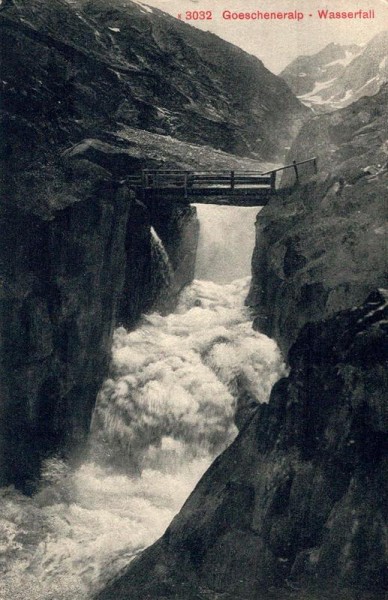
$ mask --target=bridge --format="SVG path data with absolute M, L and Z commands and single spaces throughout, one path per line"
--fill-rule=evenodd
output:
M 293 169 L 295 177 L 295 183 L 299 182 L 301 165 L 311 165 L 314 173 L 317 173 L 317 158 L 313 157 L 303 161 L 292 163 L 264 173 L 253 171 L 199 171 L 177 170 L 144 170 L 140 173 L 127 176 L 126 181 L 129 186 L 139 190 L 143 199 L 172 200 L 200 203 L 211 203 L 244 206 L 263 206 L 267 204 L 271 196 L 276 193 L 277 185 L 277 174 L 287 169 Z

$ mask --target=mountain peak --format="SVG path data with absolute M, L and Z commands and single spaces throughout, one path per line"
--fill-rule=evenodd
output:
M 312 108 L 317 112 L 327 112 L 347 106 L 361 97 L 377 93 L 383 83 L 388 80 L 388 31 L 383 31 L 374 36 L 367 44 L 363 45 L 350 44 L 346 45 L 331 43 L 314 55 L 299 57 L 290 63 L 280 75 L 304 104 Z

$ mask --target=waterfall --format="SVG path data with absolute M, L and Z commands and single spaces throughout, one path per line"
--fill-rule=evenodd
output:
M 32 498 L 25 498 L 13 489 L 2 490 L 0 507 L 0 598 L 22 600 L 27 596 L 32 600 L 87 600 L 98 587 L 162 534 L 212 460 L 232 441 L 237 431 L 233 420 L 241 381 L 257 402 L 267 402 L 272 385 L 285 371 L 276 343 L 254 330 L 243 302 L 248 290 L 250 262 L 254 241 L 254 222 L 257 209 L 203 206 L 198 209 L 201 232 L 196 281 L 183 292 L 175 313 L 165 316 L 155 313 L 144 316 L 138 328 L 130 333 L 121 327 L 115 332 L 111 373 L 99 393 L 93 417 L 90 458 L 74 470 L 56 458 L 46 462 L 39 492 Z M 168 277 L 168 264 L 162 242 L 153 232 L 156 250 L 163 259 Z
M 170 259 L 162 241 L 152 226 L 151 228 L 151 263 L 150 267 L 151 273 L 151 284 L 150 289 L 149 306 L 153 306 L 157 310 L 168 312 L 168 308 L 170 303 L 171 294 L 171 290 L 174 284 L 174 270 L 171 264 Z
M 164 247 L 163 243 L 153 227 L 151 227 L 151 251 L 153 255 L 153 263 L 161 264 L 161 268 L 160 268 L 163 280 L 164 285 L 168 286 L 172 281 L 174 274 L 168 255 Z
M 200 233 L 196 265 L 196 277 L 200 279 L 211 280 L 217 283 L 227 283 L 242 277 L 249 276 L 251 271 L 251 258 L 255 240 L 255 229 L 254 224 L 259 208 L 253 207 L 219 206 L 199 204 L 196 206 L 200 224 Z

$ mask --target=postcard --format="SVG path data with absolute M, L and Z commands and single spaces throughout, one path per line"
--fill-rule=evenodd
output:
M 0 596 L 1 600 L 380 600 L 386 597 L 387 541 L 386 385 L 388 116 L 388 1 L 377 0 L 1 0 L 0 7 L 1 44 L 0 379 Z

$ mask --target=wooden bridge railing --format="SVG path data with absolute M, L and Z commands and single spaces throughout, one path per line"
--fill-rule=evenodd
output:
M 312 163 L 315 175 L 318 171 L 317 157 L 314 157 L 301 161 L 296 162 L 294 159 L 293 163 L 289 164 L 267 172 L 261 174 L 266 175 L 275 173 L 285 170 L 290 169 L 294 169 L 296 181 L 299 181 L 299 171 L 298 167 L 301 165 Z
M 271 189 L 275 182 L 273 175 L 263 175 L 259 172 L 255 171 L 203 171 L 199 172 L 176 170 L 147 170 L 142 172 L 142 184 L 145 189 L 159 189 L 182 188 L 187 192 L 194 192 L 214 187 L 230 190 L 249 188 L 266 189 Z
M 144 170 L 139 174 L 127 176 L 126 180 L 129 185 L 140 187 L 145 191 L 155 190 L 162 191 L 174 191 L 181 194 L 186 198 L 190 195 L 197 196 L 209 194 L 226 194 L 230 195 L 234 193 L 266 194 L 275 192 L 276 186 L 276 176 L 278 172 L 288 169 L 294 169 L 296 181 L 298 183 L 300 174 L 298 166 L 312 162 L 315 174 L 317 170 L 317 158 L 313 157 L 306 160 L 292 163 L 263 173 L 256 171 L 203 171 L 177 170 Z

